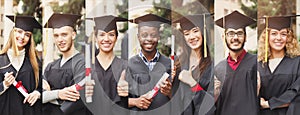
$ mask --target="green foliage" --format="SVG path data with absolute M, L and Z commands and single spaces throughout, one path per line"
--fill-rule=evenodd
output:
M 254 19 L 258 18 L 257 17 L 257 0 L 249 0 L 255 4 L 251 6 L 246 6 L 246 5 L 240 2 L 241 4 L 241 8 L 246 15 Z M 256 23 L 254 24 L 249 27 L 254 28 L 258 25 Z

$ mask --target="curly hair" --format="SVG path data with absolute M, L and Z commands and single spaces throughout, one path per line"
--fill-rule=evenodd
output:
M 288 33 L 287 38 L 286 45 L 284 49 L 285 51 L 285 55 L 292 58 L 298 56 L 300 52 L 299 51 L 299 47 L 298 42 L 295 36 L 294 35 L 293 31 L 291 29 L 287 28 L 287 35 Z M 266 51 L 265 53 L 265 38 L 266 30 L 264 30 L 260 36 L 259 38 L 258 49 L 258 61 L 262 61 L 264 64 L 265 55 Z M 269 45 L 269 49 L 267 53 L 268 53 L 268 58 L 270 58 L 272 54 L 271 55 L 270 47 Z M 270 30 L 272 29 L 267 29 L 268 33 L 270 33 Z

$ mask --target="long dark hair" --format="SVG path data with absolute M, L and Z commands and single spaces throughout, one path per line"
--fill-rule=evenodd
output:
M 200 51 L 201 55 L 201 59 L 199 63 L 200 75 L 198 76 L 192 76 L 196 79 L 200 79 L 198 77 L 202 76 L 202 75 L 206 69 L 207 68 L 212 64 L 212 60 L 208 44 L 209 44 L 209 42 L 210 38 L 208 33 L 206 30 L 206 33 L 207 37 L 206 35 L 207 43 L 205 47 L 204 44 L 204 40 L 203 31 L 201 31 L 202 36 L 201 34 L 203 41 L 202 39 L 202 43 Z M 179 59 L 182 64 L 180 65 L 184 68 L 181 69 L 190 69 L 188 68 L 189 66 L 189 61 L 191 60 L 189 60 L 191 52 L 191 48 L 189 47 L 184 39 L 184 37 L 182 34 L 181 36 L 183 40 L 181 41 L 182 43 L 182 47 L 183 51 L 181 55 L 180 54 L 180 59 Z M 207 49 L 207 57 L 204 58 L 204 47 L 208 48 Z M 181 31 L 182 33 L 182 30 Z

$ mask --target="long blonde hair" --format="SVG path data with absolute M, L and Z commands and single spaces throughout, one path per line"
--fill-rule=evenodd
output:
M 299 51 L 299 47 L 298 42 L 291 29 L 287 28 L 287 39 L 286 43 L 287 42 L 284 51 L 285 49 L 285 55 L 292 58 L 298 56 L 300 52 Z M 266 30 L 264 30 L 260 36 L 259 40 L 258 49 L 258 61 L 263 61 L 265 58 L 265 38 Z M 269 45 L 269 48 L 267 49 L 269 49 L 267 53 L 268 53 L 268 58 L 270 58 L 272 54 L 271 55 L 270 47 Z M 272 29 L 267 29 L 268 33 L 270 33 L 270 30 Z
M 25 56 L 27 56 L 28 54 L 30 61 L 31 65 L 33 69 L 35 78 L 36 88 L 38 87 L 39 79 L 39 66 L 38 64 L 37 57 L 35 49 L 35 44 L 33 39 L 33 35 L 32 34 L 30 40 L 25 46 L 25 53 L 26 51 Z M 19 55 L 19 52 L 16 44 L 15 33 L 16 29 L 14 27 L 10 33 L 9 38 L 6 44 L 0 53 L 0 54 L 4 54 L 7 53 L 7 52 L 11 47 L 13 51 L 13 53 L 15 56 Z

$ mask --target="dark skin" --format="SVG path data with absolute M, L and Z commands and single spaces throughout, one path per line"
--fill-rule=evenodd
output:
M 158 28 L 156 27 L 143 26 L 138 28 L 138 38 L 142 50 L 141 51 L 145 57 L 149 60 L 153 59 L 157 51 L 156 46 L 157 48 L 158 40 L 160 39 L 159 32 Z M 138 98 L 129 98 L 128 104 L 129 102 L 129 107 L 133 107 L 135 106 L 141 109 L 148 109 L 149 105 L 150 106 L 153 99 L 147 95 L 148 93 L 143 95 Z M 171 89 L 172 85 L 170 81 L 169 80 L 165 80 L 161 86 L 160 91 L 163 95 L 170 97 L 171 95 Z

